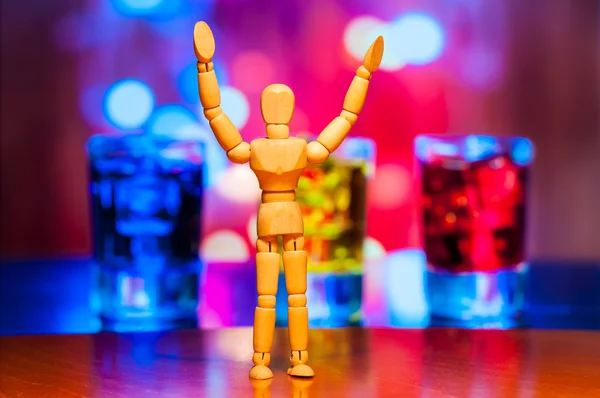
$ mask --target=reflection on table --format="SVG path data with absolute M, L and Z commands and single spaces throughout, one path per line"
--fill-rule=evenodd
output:
M 275 375 L 271 383 L 250 383 L 248 376 L 252 351 L 252 328 L 231 328 L 216 330 L 189 330 L 160 333 L 20 336 L 0 337 L 3 360 L 0 364 L 0 384 L 6 396 L 42 396 L 129 397 L 136 396 L 159 397 L 245 397 L 257 396 L 262 397 L 379 397 L 411 396 L 417 397 L 457 396 L 462 397 L 563 396 L 600 397 L 600 340 L 597 332 L 585 331 L 431 329 L 375 329 L 355 328 L 311 330 L 309 334 L 310 362 L 316 373 L 313 383 L 289 379 L 285 373 L 289 363 L 288 337 L 285 329 L 276 329 L 271 365 Z

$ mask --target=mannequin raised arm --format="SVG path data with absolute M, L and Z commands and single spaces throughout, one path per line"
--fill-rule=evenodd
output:
M 228 158 L 235 163 L 244 163 L 248 161 L 250 157 L 250 145 L 242 140 L 242 136 L 226 114 L 222 110 L 220 104 L 220 92 L 212 60 L 215 52 L 215 42 L 211 29 L 205 22 L 201 21 L 196 23 L 194 30 L 194 48 L 196 56 L 198 60 L 197 66 L 198 72 L 198 84 L 200 100 L 206 117 L 215 136 L 220 145 L 227 153 Z
M 383 54 L 384 45 L 383 39 L 380 35 L 371 45 L 367 51 L 362 64 L 358 69 L 345 97 L 341 114 L 332 121 L 319 135 L 317 140 L 308 144 L 307 153 L 309 162 L 315 164 L 324 162 L 329 156 L 333 152 L 338 148 L 356 121 L 363 106 L 366 97 L 370 79 L 374 71 L 379 67 Z

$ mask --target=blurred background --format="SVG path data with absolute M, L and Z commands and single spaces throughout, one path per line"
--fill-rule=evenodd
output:
M 198 98 L 192 36 L 194 22 L 205 19 L 213 29 L 217 45 L 215 68 L 222 89 L 223 107 L 248 141 L 265 135 L 259 107 L 260 91 L 273 81 L 289 85 L 295 91 L 297 107 L 291 125 L 292 134 L 318 134 L 341 110 L 343 97 L 369 43 L 379 33 L 386 37 L 386 51 L 381 68 L 373 78 L 366 104 L 350 136 L 371 138 L 376 144 L 376 168 L 368 183 L 365 255 L 368 259 L 389 259 L 399 252 L 421 248 L 414 178 L 413 139 L 420 133 L 478 133 L 527 136 L 537 145 L 531 178 L 527 249 L 529 259 L 595 262 L 600 259 L 600 34 L 600 4 L 596 1 L 530 0 L 412 0 L 371 2 L 363 0 L 279 1 L 215 0 L 19 0 L 2 1 L 0 255 L 3 261 L 90 258 L 93 248 L 85 143 L 93 134 L 132 131 L 155 132 L 168 122 L 174 137 L 204 137 L 207 143 L 206 158 L 210 168 L 205 197 L 201 251 L 208 261 L 249 262 L 255 253 L 253 231 L 257 188 L 252 172 L 245 166 L 232 167 L 216 144 L 202 116 Z M 124 114 L 122 104 L 136 103 Z

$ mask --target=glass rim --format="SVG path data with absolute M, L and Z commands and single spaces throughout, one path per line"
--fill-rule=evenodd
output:
M 419 137 L 435 139 L 454 139 L 458 140 L 465 139 L 469 137 L 482 138 L 491 138 L 499 140 L 506 139 L 526 139 L 530 140 L 530 138 L 524 135 L 499 135 L 490 133 L 478 132 L 471 133 L 422 133 L 415 135 L 415 139 L 419 138 Z
M 88 137 L 84 144 L 84 149 L 89 155 L 101 153 L 113 148 L 122 146 L 131 150 L 135 148 L 146 148 L 153 147 L 157 149 L 178 146 L 195 146 L 201 148 L 204 152 L 208 143 L 203 139 L 183 139 L 164 135 L 141 133 L 117 132 L 119 133 L 102 133 L 94 134 Z
M 189 137 L 175 137 L 165 134 L 151 134 L 141 131 L 143 132 L 121 132 L 99 133 L 91 134 L 86 140 L 86 146 L 92 141 L 103 139 L 110 140 L 133 139 L 141 139 L 141 138 L 154 141 L 167 142 L 196 143 L 202 143 L 206 141 L 206 139 L 202 137 L 197 138 Z
M 427 162 L 437 157 L 449 159 L 458 159 L 471 162 L 487 159 L 491 156 L 505 153 L 518 164 L 524 166 L 532 163 L 535 156 L 536 148 L 532 141 L 527 137 L 519 135 L 496 135 L 480 133 L 453 133 L 447 134 L 440 133 L 436 134 L 421 134 L 414 136 L 413 147 L 415 157 L 421 161 Z

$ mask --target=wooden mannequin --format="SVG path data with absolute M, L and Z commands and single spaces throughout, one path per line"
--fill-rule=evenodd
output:
M 249 144 L 243 141 L 242 136 L 220 107 L 220 93 L 212 61 L 215 50 L 214 36 L 206 22 L 198 22 L 194 29 L 194 46 L 197 59 L 199 93 L 204 113 L 217 140 L 232 162 L 240 164 L 250 161 L 250 167 L 255 173 L 262 191 L 262 203 L 259 208 L 257 219 L 258 237 L 256 249 L 258 305 L 255 311 L 253 343 L 254 349 L 253 366 L 249 376 L 253 379 L 270 379 L 274 375 L 269 368 L 275 323 L 275 302 L 280 264 L 277 236 L 282 236 L 283 248 L 283 261 L 288 299 L 289 338 L 291 349 L 291 366 L 288 371 L 290 376 L 313 377 L 315 372 L 308 366 L 308 311 L 306 306 L 307 272 L 307 253 L 304 249 L 303 222 L 299 205 L 295 200 L 298 181 L 307 163 L 318 164 L 324 162 L 339 146 L 350 130 L 363 106 L 372 74 L 379 66 L 383 53 L 383 37 L 378 37 L 367 51 L 363 63 L 358 69 L 344 100 L 342 112 L 321 132 L 316 141 L 307 144 L 305 140 L 289 136 L 289 123 L 292 117 L 295 101 L 292 89 L 282 84 L 273 84 L 266 87 L 261 95 L 261 112 L 266 125 L 267 138 L 256 139 Z

